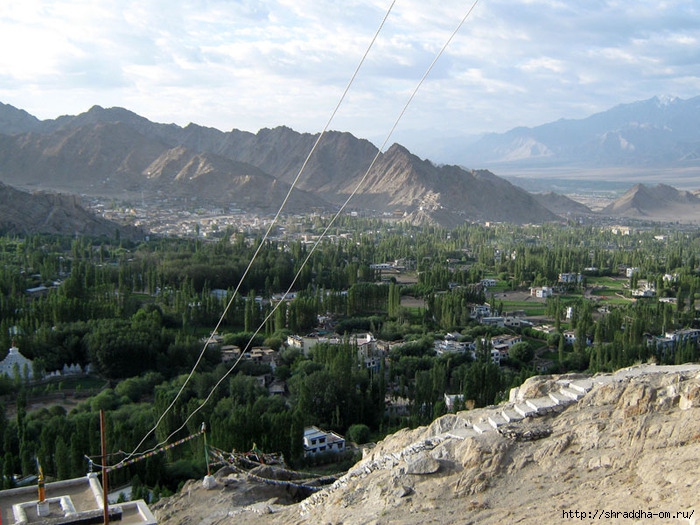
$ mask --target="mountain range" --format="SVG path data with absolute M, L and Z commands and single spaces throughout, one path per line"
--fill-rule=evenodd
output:
M 347 202 L 346 210 L 371 215 L 389 215 L 416 223 L 433 222 L 452 228 L 466 221 L 501 221 L 519 223 L 540 223 L 573 216 L 594 215 L 590 209 L 560 194 L 532 194 L 487 170 L 469 169 L 454 165 L 438 165 L 417 157 L 397 143 L 382 153 L 371 143 L 345 132 L 329 131 L 322 136 L 296 132 L 285 126 L 251 133 L 233 129 L 227 132 L 191 124 L 184 126 L 155 123 L 125 109 L 96 107 L 76 116 L 62 116 L 52 120 L 40 120 L 25 111 L 0 103 L 0 181 L 19 189 L 50 191 L 131 202 L 166 202 L 176 205 L 214 206 L 240 209 L 253 213 L 273 214 L 286 199 L 285 212 L 336 211 Z M 621 106 L 581 121 L 559 121 L 532 129 L 518 128 L 506 134 L 485 136 L 477 149 L 483 157 L 512 162 L 524 159 L 568 163 L 589 156 L 606 165 L 616 162 L 661 164 L 665 158 L 671 166 L 693 167 L 700 144 L 699 97 L 687 101 L 659 99 Z M 689 221 L 700 217 L 700 207 L 696 195 L 663 185 L 652 187 L 636 185 L 619 201 L 602 210 L 603 215 L 652 220 L 678 220 L 679 209 Z M 533 144 L 528 155 L 518 153 L 526 142 Z M 626 149 L 608 147 L 626 142 Z M 605 157 L 613 149 L 617 156 Z
M 513 168 L 530 168 L 556 166 L 575 166 L 581 168 L 621 167 L 640 168 L 679 168 L 700 170 L 700 96 L 685 100 L 671 97 L 654 97 L 648 100 L 619 105 L 606 111 L 579 120 L 563 119 L 531 128 L 519 127 L 502 134 L 490 133 L 465 148 L 461 158 L 473 165 L 487 165 L 493 169 L 499 166 Z

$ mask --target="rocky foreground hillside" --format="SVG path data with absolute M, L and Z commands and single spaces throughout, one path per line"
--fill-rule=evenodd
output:
M 365 454 L 365 458 L 331 486 L 296 504 L 291 504 L 289 491 L 222 470 L 217 475 L 217 487 L 206 491 L 201 480 L 189 482 L 179 494 L 154 505 L 159 524 L 205 523 L 290 524 L 369 524 L 566 523 L 695 523 L 700 515 L 700 365 L 665 366 L 643 365 L 608 374 L 592 376 L 572 375 L 534 377 L 512 392 L 509 403 L 441 417 L 428 427 L 394 433 Z

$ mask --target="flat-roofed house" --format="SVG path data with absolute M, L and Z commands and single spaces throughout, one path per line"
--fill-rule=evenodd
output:
M 305 456 L 312 456 L 325 453 L 334 452 L 341 452 L 345 450 L 345 441 L 344 437 L 334 432 L 323 430 L 315 426 L 304 428 L 304 452 Z

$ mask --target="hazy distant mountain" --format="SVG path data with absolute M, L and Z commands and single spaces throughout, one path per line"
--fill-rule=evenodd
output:
M 648 100 L 619 105 L 611 109 L 580 120 L 563 119 L 532 128 L 520 127 L 501 134 L 489 133 L 475 143 L 466 146 L 460 155 L 466 165 L 487 165 L 496 169 L 498 165 L 524 168 L 556 166 L 608 167 L 619 166 L 642 167 L 691 167 L 700 168 L 700 96 L 688 100 L 655 97 Z
M 142 237 L 143 233 L 133 227 L 121 225 L 97 216 L 83 207 L 78 196 L 43 193 L 28 193 L 0 183 L 0 232 L 17 234 L 40 233 L 71 235 L 77 234 L 115 238 L 117 231 L 122 238 L 135 238 Z
M 552 192 L 536 193 L 532 195 L 541 205 L 560 217 L 581 217 L 590 216 L 595 213 L 585 205 L 563 195 Z
M 661 184 L 651 188 L 641 184 L 637 184 L 629 190 L 621 197 L 605 208 L 599 213 L 603 215 L 660 221 L 669 221 L 690 222 L 700 220 L 700 198 L 692 192 L 678 190 L 669 186 Z
M 224 132 L 191 124 L 184 128 L 171 124 L 157 124 L 121 108 L 104 109 L 97 106 L 78 116 L 64 116 L 47 122 L 17 117 L 19 110 L 3 105 L 0 109 L 0 122 L 14 121 L 11 131 L 0 133 L 0 180 L 25 188 L 40 188 L 120 199 L 177 197 L 203 203 L 234 206 L 250 211 L 276 211 L 319 135 L 301 134 L 286 127 L 260 130 L 257 134 L 238 131 Z M 468 171 L 455 166 L 438 167 L 409 153 L 405 148 L 395 145 L 379 157 L 349 206 L 353 210 L 404 215 L 415 221 L 432 221 L 451 226 L 470 220 L 508 221 L 521 223 L 557 220 L 555 215 L 543 207 L 525 191 L 486 171 Z M 301 212 L 316 208 L 337 209 L 361 182 L 378 151 L 372 144 L 348 133 L 330 132 L 325 134 L 307 165 L 286 207 L 287 212 Z

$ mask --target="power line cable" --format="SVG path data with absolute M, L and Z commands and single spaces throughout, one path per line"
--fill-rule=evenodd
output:
M 358 65 L 354 71 L 340 99 L 332 112 L 330 117 L 299 170 L 279 208 L 247 266 L 211 334 L 207 339 L 194 365 L 180 389 L 173 400 L 158 419 L 153 428 L 147 432 L 132 452 L 127 455 L 120 463 L 127 461 L 134 456 L 149 436 L 154 433 L 168 412 L 172 409 L 193 376 L 214 336 L 222 324 L 225 317 L 239 292 L 241 286 L 279 218 L 304 170 L 337 113 L 348 92 L 376 41 L 388 18 L 397 0 L 392 1 Z M 234 369 L 244 354 L 243 350 L 238 359 L 230 369 Z M 174 433 L 153 448 L 157 448 L 169 440 Z M 258 327 L 254 335 L 260 331 L 262 327 Z M 292 290 L 290 286 L 284 297 Z M 250 340 L 246 348 L 250 346 Z M 151 452 L 148 450 L 143 453 Z
M 265 234 L 252 258 L 213 332 L 205 344 L 195 365 L 175 398 L 158 420 L 154 427 L 146 434 L 134 451 L 116 465 L 121 464 L 132 457 L 143 443 L 157 428 L 162 420 L 175 403 L 183 391 L 186 384 L 190 380 L 203 356 L 205 351 L 213 336 L 220 326 L 254 260 L 262 248 L 290 195 L 307 164 L 334 117 L 391 11 L 396 0 L 394 0 L 388 10 L 381 24 L 344 92 L 331 117 L 316 141 L 293 182 L 280 208 Z M 284 295 L 282 300 L 289 294 L 304 267 L 324 237 L 351 200 L 363 185 L 375 164 L 418 91 L 450 43 L 474 10 L 479 0 L 474 1 L 437 54 L 417 84 L 394 122 L 381 146 L 361 179 L 314 244 Z M 220 384 L 236 367 L 249 347 L 253 339 L 261 330 L 282 302 L 281 300 L 260 324 L 235 362 L 216 384 L 212 387 L 208 396 L 188 417 L 179 428 L 174 431 L 164 440 L 146 453 L 156 449 L 166 443 L 171 437 L 184 428 L 194 415 L 204 407 Z
M 355 196 L 366 180 L 379 157 L 383 148 L 385 147 L 418 91 L 444 51 L 471 14 L 479 0 L 475 0 L 436 56 L 421 78 L 403 107 L 381 146 L 361 179 L 343 204 L 333 217 L 322 233 L 313 245 L 283 297 L 288 295 L 301 274 L 304 267 L 309 260 L 324 237 L 351 200 Z M 265 324 L 272 316 L 282 303 L 280 300 L 260 324 L 238 358 L 225 374 L 211 389 L 208 396 L 187 418 L 182 425 L 171 434 L 165 441 L 184 428 L 194 415 L 204 407 L 218 387 L 235 368 L 249 347 L 253 338 L 261 331 Z

